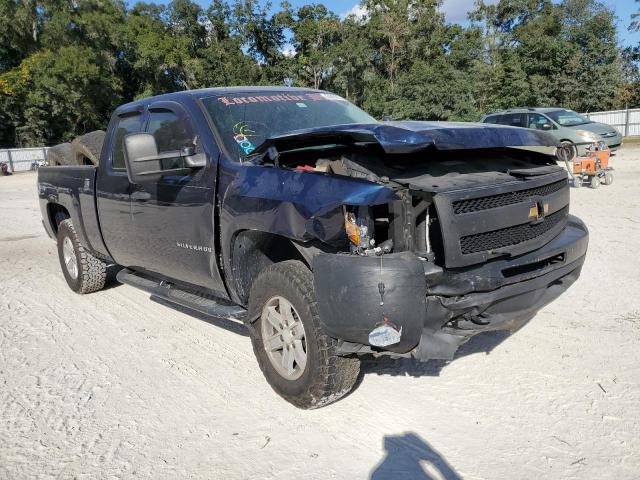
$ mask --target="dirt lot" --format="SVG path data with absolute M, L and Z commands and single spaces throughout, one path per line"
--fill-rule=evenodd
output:
M 582 276 L 566 295 L 542 311 L 530 324 L 511 338 L 497 333 L 474 339 L 452 363 L 366 362 L 360 384 L 350 396 L 330 407 L 310 412 L 297 410 L 275 395 L 261 376 L 243 327 L 224 321 L 204 321 L 150 301 L 146 293 L 120 285 L 92 295 L 78 296 L 68 289 L 59 268 L 55 245 L 44 233 L 37 204 L 34 173 L 0 178 L 0 478 L 295 478 L 437 478 L 502 479 L 525 478 L 640 478 L 640 149 L 627 149 L 613 159 L 617 171 L 614 186 L 572 191 L 572 211 L 584 219 L 591 230 L 590 248 Z

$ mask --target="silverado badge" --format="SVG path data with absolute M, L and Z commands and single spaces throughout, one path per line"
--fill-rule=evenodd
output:
M 193 245 L 183 242 L 178 242 L 177 240 L 176 245 L 177 247 L 189 250 L 196 251 L 211 253 L 212 253 L 212 248 L 210 247 L 205 246 Z

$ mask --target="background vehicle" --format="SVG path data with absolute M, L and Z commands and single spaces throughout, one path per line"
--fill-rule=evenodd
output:
M 275 391 L 299 408 L 316 408 L 337 400 L 350 391 L 359 373 L 359 354 L 451 359 L 459 346 L 478 333 L 490 330 L 517 330 L 579 278 L 589 238 L 585 224 L 569 214 L 569 191 L 566 172 L 555 164 L 554 139 L 545 133 L 485 124 L 407 122 L 380 123 L 339 96 L 316 90 L 241 87 L 187 91 L 142 100 L 117 108 L 107 129 L 98 165 L 43 167 L 38 170 L 38 191 L 45 230 L 58 241 L 58 254 L 67 284 L 77 293 L 89 293 L 103 288 L 108 264 L 121 266 L 117 279 L 163 299 L 206 314 L 241 320 L 247 325 L 260 368 Z M 551 147 L 548 154 L 512 147 Z
M 43 159 L 39 159 L 41 160 L 36 160 L 31 163 L 30 170 L 36 170 L 40 167 L 45 166 L 47 165 L 47 161 Z
M 606 146 L 603 141 L 591 145 L 587 149 L 586 156 L 576 158 L 570 163 L 573 183 L 574 187 L 581 187 L 585 181 L 593 188 L 598 188 L 601 184 L 610 185 L 613 183 L 613 168 L 609 166 L 610 155 L 610 151 Z
M 614 150 L 621 146 L 623 139 L 621 134 L 615 128 L 605 124 L 591 121 L 573 111 L 560 108 L 515 108 L 487 115 L 481 119 L 482 123 L 499 124 L 545 131 L 554 136 L 560 144 L 565 146 L 570 154 L 567 159 L 571 160 L 577 155 L 585 155 L 587 146 L 595 142 L 604 141 L 610 150 Z

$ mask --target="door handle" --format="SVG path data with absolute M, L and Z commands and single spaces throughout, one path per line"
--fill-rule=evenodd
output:
M 134 192 L 131 195 L 131 199 L 137 201 L 145 201 L 150 199 L 151 198 L 151 194 L 147 192 L 139 190 Z

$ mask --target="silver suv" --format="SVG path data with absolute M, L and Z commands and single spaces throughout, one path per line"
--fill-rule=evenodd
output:
M 515 108 L 488 115 L 482 118 L 481 122 L 486 123 L 506 125 L 547 131 L 552 134 L 565 149 L 571 152 L 573 157 L 577 154 L 583 155 L 587 145 L 603 140 L 609 148 L 614 150 L 622 145 L 623 137 L 615 128 L 608 125 L 592 121 L 571 110 L 559 108 Z

